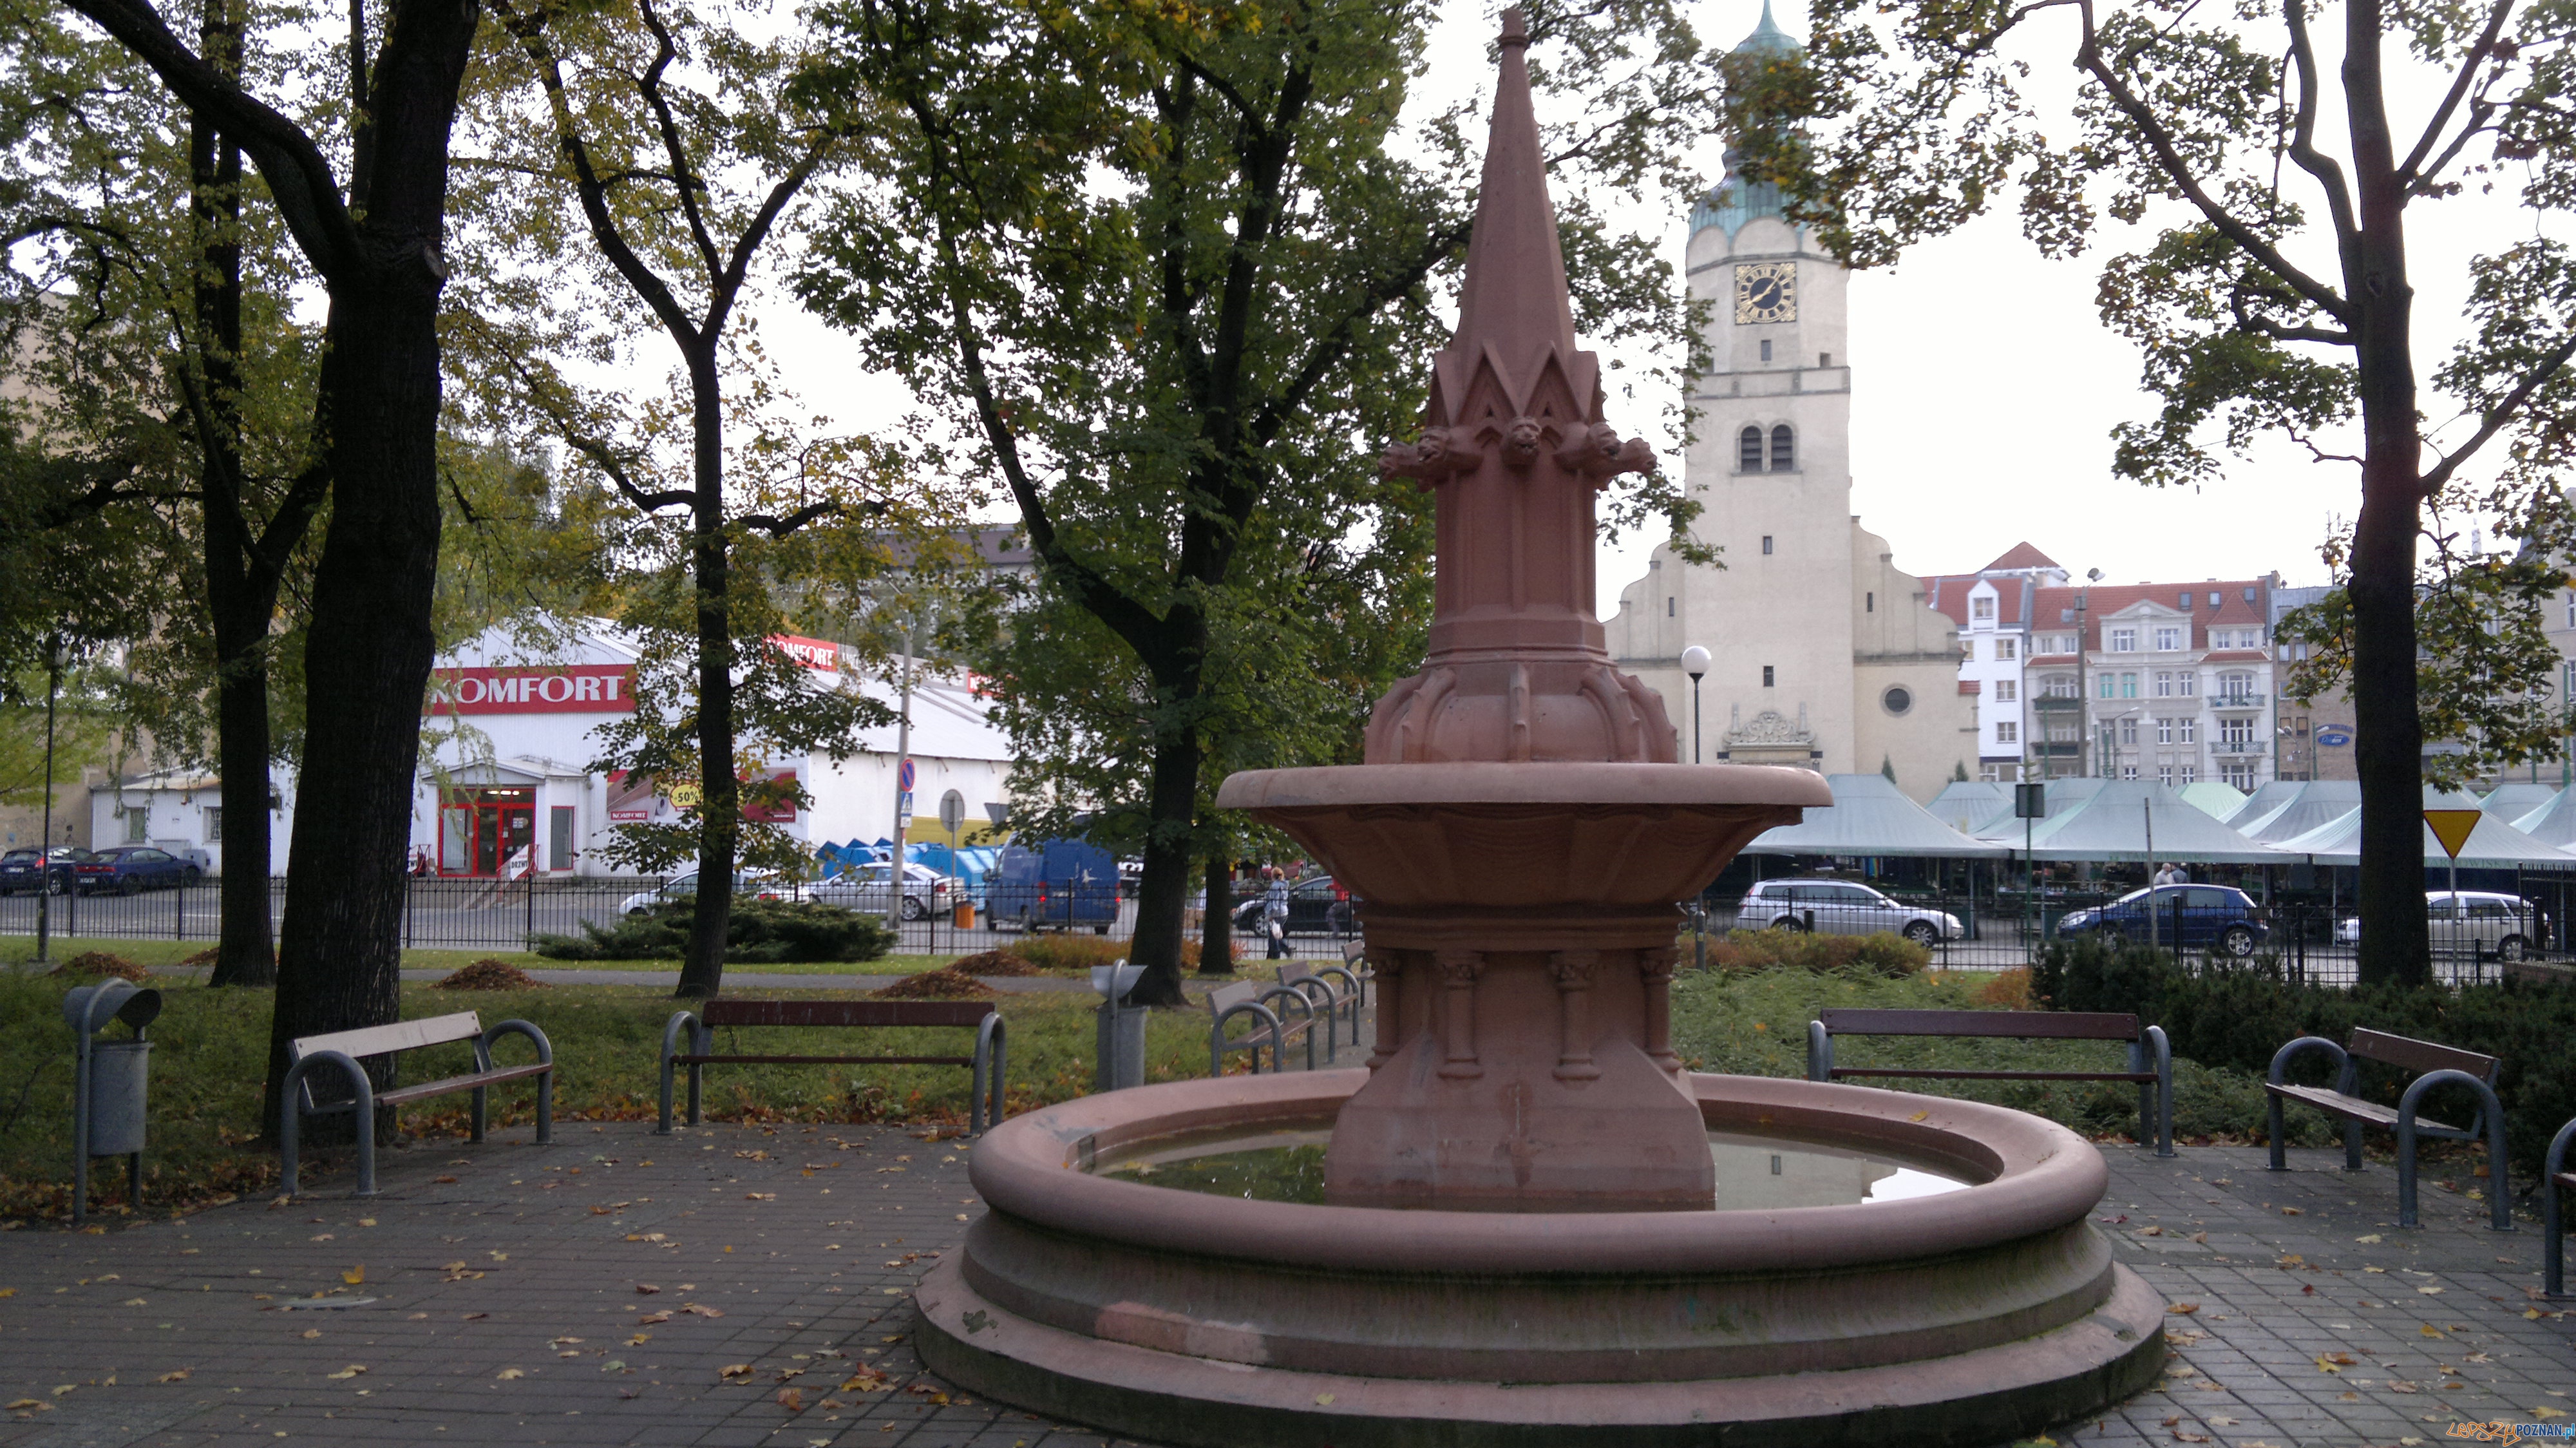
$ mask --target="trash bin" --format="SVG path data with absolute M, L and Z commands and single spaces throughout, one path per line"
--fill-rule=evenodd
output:
M 1109 966 L 1095 967 L 1091 970 L 1092 988 L 1105 998 L 1096 1012 L 1096 1053 L 1095 1092 L 1104 1092 L 1144 1085 L 1145 1027 L 1148 1012 L 1145 1007 L 1127 1005 L 1124 999 L 1142 974 L 1143 966 L 1122 961 Z
M 113 978 L 98 985 L 78 987 L 66 993 L 62 1014 L 75 1035 L 74 1130 L 75 1161 L 72 1218 L 76 1225 L 86 1217 L 90 1160 L 97 1156 L 125 1156 L 128 1165 L 129 1193 L 134 1206 L 140 1208 L 140 1158 L 146 1140 L 150 1043 L 143 1034 L 162 1009 L 161 993 Z M 130 1034 L 126 1040 L 98 1041 L 95 1034 L 113 1022 L 123 1022 Z
M 975 906 L 971 898 L 958 901 L 953 914 L 953 925 L 960 930 L 970 929 L 975 926 L 976 914 Z

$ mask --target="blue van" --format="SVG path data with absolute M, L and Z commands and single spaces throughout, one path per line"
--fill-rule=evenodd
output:
M 1119 864 L 1109 852 L 1078 838 L 1005 845 L 984 881 L 985 908 L 994 927 L 1016 924 L 1021 930 L 1090 928 L 1095 934 L 1106 935 L 1119 916 L 1120 898 Z

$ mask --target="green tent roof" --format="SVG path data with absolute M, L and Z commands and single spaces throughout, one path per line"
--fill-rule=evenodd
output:
M 1801 823 L 1768 830 L 1747 847 L 1745 853 L 1850 857 L 2000 858 L 2010 852 L 2003 846 L 1972 838 L 1942 822 L 1878 773 L 1828 775 L 1835 803 L 1827 808 L 1808 807 Z

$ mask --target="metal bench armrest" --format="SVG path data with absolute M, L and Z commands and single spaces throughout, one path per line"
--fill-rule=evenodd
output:
M 2349 1091 L 2354 1067 L 2343 1045 L 2322 1037 L 2304 1036 L 2285 1044 L 2277 1051 L 2267 1069 L 2267 1084 L 2285 1085 L 2289 1063 L 2304 1050 L 2323 1050 L 2336 1062 L 2338 1090 Z M 2268 1170 L 2286 1171 L 2286 1123 L 2281 1096 L 2267 1092 Z M 2346 1126 L 2347 1169 L 2359 1169 L 2360 1130 L 2357 1124 Z
M 1302 992 L 1287 985 L 1274 985 L 1258 993 L 1257 1000 L 1265 1004 L 1276 998 L 1295 1005 L 1304 1011 L 1306 1017 L 1301 1024 L 1301 1033 L 1304 1038 L 1308 1071 L 1316 1070 L 1314 1035 L 1312 1028 L 1317 1017 L 1313 1001 Z
M 2155 1154 L 2162 1159 L 2174 1157 L 2172 1124 L 2173 1110 L 2173 1076 L 2172 1055 L 2168 1036 L 2159 1025 L 2149 1025 L 2144 1028 L 2139 1048 L 2141 1054 L 2150 1058 L 2158 1080 L 2154 1083 L 2155 1101 Z M 2142 1114 L 2140 1135 L 2141 1145 L 2146 1143 L 2149 1123 L 2144 1119 L 2147 1087 L 2140 1087 Z M 2141 1061 L 2141 1069 L 2148 1069 L 2147 1063 Z
M 1833 1047 L 1830 1031 L 1821 1020 L 1810 1020 L 1807 1029 L 1807 1079 L 1814 1082 L 1827 1082 L 1832 1079 L 1833 1059 Z
M 666 1024 L 659 1056 L 659 1115 L 655 1135 L 669 1136 L 672 1131 L 675 1059 L 679 1054 L 679 1036 L 684 1027 L 691 1029 L 693 1036 L 703 1029 L 697 1016 L 688 1010 L 676 1011 Z M 689 1125 L 698 1125 L 700 1072 L 693 1064 L 689 1069 L 689 1094 L 687 1120 Z
M 2409 1084 L 2400 1098 L 2396 1125 L 2399 1181 L 2399 1226 L 2418 1227 L 2416 1180 L 2416 1112 L 2421 1099 L 2435 1086 L 2449 1084 L 2466 1085 L 2478 1095 L 2488 1144 L 2490 1228 L 2498 1232 L 2515 1230 L 2509 1208 L 2505 1130 L 2499 1101 L 2492 1087 L 2477 1076 L 2463 1070 L 2447 1069 L 2424 1073 Z
M 970 1133 L 978 1135 L 999 1124 L 1003 1112 L 1006 1044 L 1006 1024 L 1001 1014 L 995 1010 L 980 1021 L 970 1072 Z
M 1266 1024 L 1271 1040 L 1273 1073 L 1283 1070 L 1284 1039 L 1279 1017 L 1259 1000 L 1238 1003 L 1217 1014 L 1212 1024 L 1211 1043 L 1211 1078 L 1223 1075 L 1222 1054 L 1229 1044 L 1224 1035 L 1225 1024 L 1237 1015 L 1249 1014 Z M 1257 1026 L 1240 1044 L 1250 1049 L 1253 1075 L 1260 1072 L 1260 1030 Z
M 309 1088 L 305 1077 L 318 1065 L 338 1066 L 351 1079 L 355 1095 L 351 1104 L 359 1163 L 358 1197 L 375 1196 L 373 1125 L 374 1099 L 372 1083 L 355 1058 L 336 1050 L 321 1050 L 293 1061 L 281 1086 L 281 1148 L 282 1192 L 291 1197 L 298 1193 L 301 1105 Z
M 2545 1154 L 2539 1186 L 2543 1201 L 2544 1243 L 2544 1294 L 2553 1298 L 2565 1297 L 2566 1291 L 2559 1176 L 2565 1171 L 2571 1148 L 2576 1148 L 2576 1119 L 2572 1119 L 2555 1134 Z
M 523 1019 L 508 1019 L 489 1026 L 476 1042 L 476 1053 L 484 1071 L 493 1070 L 491 1046 L 505 1035 L 523 1036 L 533 1042 L 537 1055 L 537 1065 L 545 1069 L 537 1076 L 537 1118 L 535 1140 L 538 1144 L 550 1144 L 553 1086 L 551 1042 L 539 1027 Z M 473 1098 L 473 1141 L 482 1141 L 486 1112 L 486 1088 L 476 1087 Z

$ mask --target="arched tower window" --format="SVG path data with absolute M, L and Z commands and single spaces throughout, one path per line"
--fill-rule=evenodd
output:
M 1739 472 L 1762 472 L 1764 455 L 1763 434 L 1761 427 L 1750 425 L 1743 428 L 1739 436 Z
M 1795 470 L 1794 432 L 1790 426 L 1784 423 L 1773 427 L 1770 434 L 1770 459 L 1769 466 L 1771 471 L 1782 472 Z

